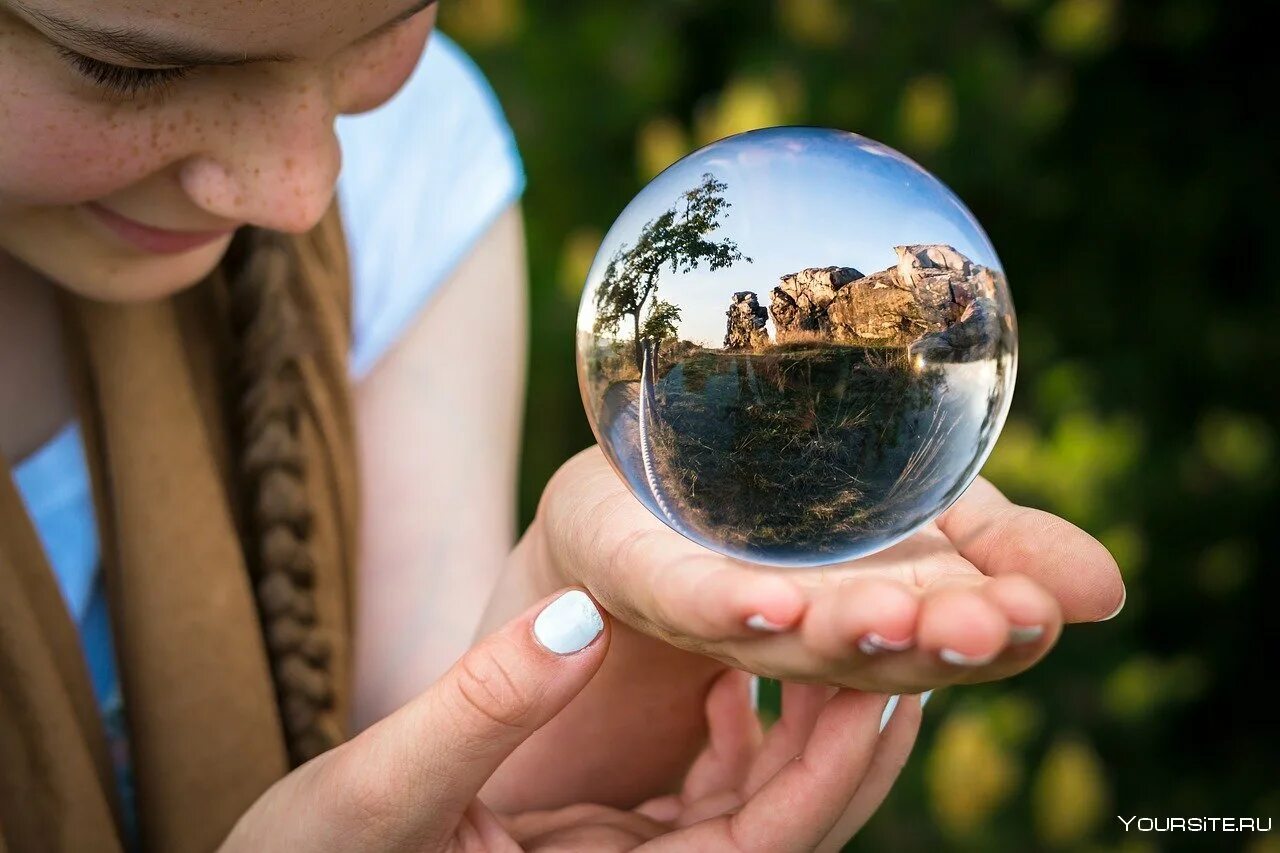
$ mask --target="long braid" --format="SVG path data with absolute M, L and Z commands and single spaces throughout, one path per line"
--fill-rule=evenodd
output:
M 291 762 L 296 766 L 339 743 L 342 736 L 333 716 L 334 687 L 329 665 L 332 646 L 316 621 L 315 566 L 309 547 L 312 518 L 306 490 L 306 469 L 299 433 L 304 400 L 300 361 L 307 349 L 306 330 L 291 282 L 298 273 L 293 238 L 259 229 L 247 229 L 238 236 L 225 265 L 230 298 L 231 326 L 237 345 L 236 379 L 239 477 L 245 501 L 246 551 Z

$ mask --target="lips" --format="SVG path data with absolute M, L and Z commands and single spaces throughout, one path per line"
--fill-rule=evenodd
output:
M 141 223 L 94 202 L 89 202 L 83 206 L 99 222 L 118 238 L 136 249 L 152 254 L 179 254 L 193 250 L 223 238 L 234 232 L 234 228 L 212 231 L 191 231 L 163 229 Z

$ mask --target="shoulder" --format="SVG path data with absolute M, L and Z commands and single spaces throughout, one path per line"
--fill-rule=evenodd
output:
M 514 136 L 493 90 L 475 63 L 448 36 L 436 31 L 409 80 L 390 101 L 370 113 L 338 119 L 338 134 L 344 157 L 337 190 L 351 259 L 353 324 L 352 374 L 363 376 L 411 322 L 425 302 L 501 212 L 517 200 L 524 187 L 524 173 Z

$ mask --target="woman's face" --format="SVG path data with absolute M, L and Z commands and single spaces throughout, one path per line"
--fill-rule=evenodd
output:
M 366 111 L 388 99 L 412 72 L 434 22 L 434 6 L 422 0 L 0 0 L 0 249 L 62 286 L 99 300 L 122 301 L 162 297 L 197 282 L 218 263 L 236 228 L 245 224 L 301 233 L 317 222 L 331 201 L 340 160 L 333 122 L 339 113 Z

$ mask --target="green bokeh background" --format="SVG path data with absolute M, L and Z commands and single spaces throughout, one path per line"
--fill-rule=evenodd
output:
M 752 127 L 793 123 L 853 129 L 905 151 L 955 189 L 983 223 L 1005 264 L 1022 327 L 1020 375 L 1011 418 L 984 473 L 1018 500 L 1051 510 L 1097 534 L 1115 553 L 1130 589 L 1125 612 L 1111 623 L 1072 628 L 1042 666 L 1009 682 L 941 691 L 930 705 L 918 748 L 888 801 L 850 850 L 1165 850 L 1187 846 L 1187 836 L 1124 834 L 1116 816 L 1280 816 L 1280 713 L 1272 702 L 1279 644 L 1265 612 L 1279 596 L 1268 537 L 1277 513 L 1277 265 L 1271 258 L 1278 191 L 1274 60 L 1248 6 L 1199 0 L 979 0 L 865 0 L 646 0 L 446 0 L 440 25 L 463 44 L 489 75 L 517 133 L 529 177 L 526 206 L 533 288 L 533 340 L 522 493 L 526 521 L 545 481 L 563 460 L 592 441 L 578 395 L 571 350 L 578 295 L 601 236 L 632 196 L 661 168 L 698 145 Z M 1193 839 L 1200 849 L 1280 851 L 1280 837 L 1220 833 Z

